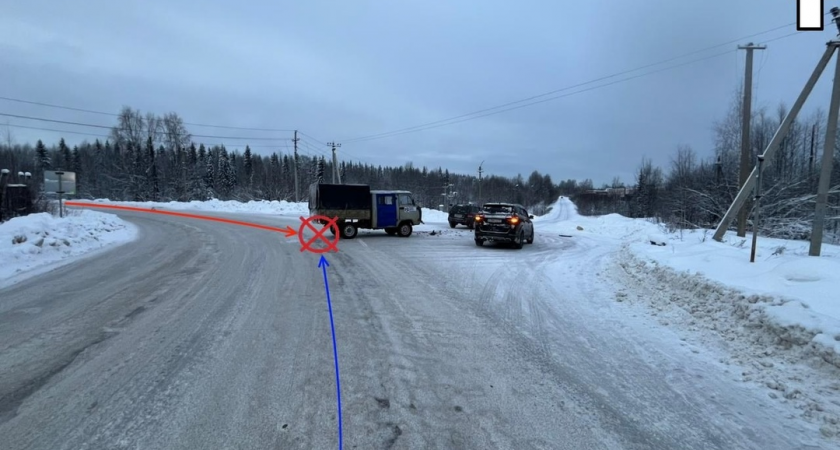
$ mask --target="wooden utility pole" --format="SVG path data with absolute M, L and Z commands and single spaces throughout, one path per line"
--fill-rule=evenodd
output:
M 336 151 L 337 147 L 339 147 L 342 145 L 340 143 L 330 142 L 326 144 L 332 147 L 332 163 L 333 167 L 332 174 L 332 183 L 335 184 L 338 179 L 338 184 L 341 184 L 340 175 L 338 169 Z
M 796 117 L 837 49 L 840 45 L 840 40 L 835 40 L 827 43 L 825 52 L 815 67 L 813 72 L 787 114 L 780 125 L 771 141 L 762 154 L 769 162 L 779 147 L 781 142 L 788 133 Z M 758 168 L 756 167 L 752 171 L 745 184 L 740 190 L 718 225 L 713 236 L 714 241 L 722 242 L 725 234 L 738 212 L 744 205 L 751 190 L 755 187 Z M 840 8 L 832 8 L 832 13 L 836 12 L 840 16 Z
M 299 140 L 298 135 L 297 137 L 298 132 L 296 129 L 294 132 L 293 144 L 294 142 L 294 153 L 293 157 L 294 163 L 294 172 L 295 194 L 295 201 L 298 202 L 300 201 L 299 195 L 298 172 L 298 149 L 297 144 Z
M 752 167 L 751 165 L 750 136 L 752 84 L 753 60 L 753 50 L 761 50 L 766 49 L 766 46 L 758 46 L 750 43 L 745 46 L 739 46 L 738 48 L 747 51 L 745 73 L 745 79 L 742 110 L 741 145 L 740 166 L 739 187 L 743 188 L 749 178 Z M 747 213 L 747 208 L 745 204 L 738 212 L 737 236 L 744 237 L 746 233 Z
M 809 256 L 820 256 L 825 222 L 825 214 L 827 205 L 829 188 L 835 150 L 835 146 L 838 123 L 838 119 L 840 115 L 840 56 L 836 56 L 836 65 L 826 131 L 823 156 L 821 162 L 821 168 L 816 199 L 815 213 L 810 241 Z

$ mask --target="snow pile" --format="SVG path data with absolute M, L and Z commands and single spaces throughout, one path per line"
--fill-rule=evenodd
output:
M 712 231 L 682 232 L 682 239 L 672 238 L 665 247 L 633 243 L 628 247 L 643 264 L 649 261 L 672 269 L 670 278 L 663 272 L 659 276 L 676 281 L 688 275 L 699 275 L 714 282 L 737 289 L 745 294 L 773 299 L 744 305 L 750 309 L 756 309 L 781 340 L 789 344 L 806 346 L 826 360 L 840 368 L 840 295 L 837 291 L 840 281 L 840 247 L 824 244 L 821 257 L 808 256 L 809 242 L 764 238 L 759 236 L 755 263 L 749 263 L 751 235 L 744 238 L 727 235 L 724 243 L 711 240 Z M 697 301 L 711 301 L 701 296 Z
M 241 213 L 270 214 L 278 215 L 309 216 L 308 202 L 269 201 L 264 200 L 243 202 L 233 200 L 229 201 L 218 200 L 181 202 L 174 201 L 168 202 L 123 202 L 104 199 L 96 199 L 95 203 L 119 205 L 148 208 L 179 210 L 190 210 Z
M 649 236 L 660 235 L 662 231 L 660 226 L 643 219 L 632 219 L 616 214 L 610 214 L 602 216 L 583 216 L 578 214 L 577 206 L 569 199 L 561 196 L 552 206 L 551 210 L 545 215 L 534 218 L 536 232 L 549 232 L 575 236 L 596 236 L 624 241 L 632 239 L 641 240 L 648 240 Z
M 426 208 L 422 208 L 422 219 L 424 223 L 443 223 L 448 225 L 448 213 L 436 209 Z
M 18 275 L 34 275 L 33 269 L 50 269 L 61 263 L 69 262 L 75 258 L 89 254 L 93 251 L 128 242 L 136 238 L 137 228 L 112 214 L 86 210 L 75 211 L 69 210 L 66 217 L 60 218 L 47 213 L 40 213 L 27 216 L 14 218 L 0 225 L 0 285 L 4 286 L 23 278 Z
M 809 242 L 758 237 L 756 263 L 750 263 L 751 235 L 739 239 L 732 233 L 727 234 L 723 243 L 712 240 L 712 230 L 691 230 L 664 234 L 663 227 L 643 219 L 631 219 L 615 214 L 596 217 L 579 216 L 574 202 L 561 196 L 548 214 L 535 219 L 536 230 L 565 233 L 572 236 L 591 237 L 601 240 L 612 239 L 624 246 L 623 267 L 641 276 L 648 276 L 653 283 L 675 286 L 689 284 L 685 306 L 696 312 L 717 308 L 714 283 L 734 289 L 753 297 L 737 296 L 735 308 L 741 308 L 738 319 L 743 319 L 746 310 L 758 309 L 757 313 L 780 339 L 790 344 L 807 346 L 827 361 L 840 367 L 840 304 L 837 289 L 840 284 L 840 246 L 823 244 L 821 257 L 808 257 Z M 712 282 L 706 291 L 696 288 L 697 283 Z M 717 322 L 723 317 L 706 317 Z M 768 301 L 756 301 L 760 297 Z

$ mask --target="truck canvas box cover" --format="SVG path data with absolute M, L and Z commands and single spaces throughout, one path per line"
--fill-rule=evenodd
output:
M 371 194 L 369 185 L 353 184 L 325 184 L 313 183 L 310 187 L 310 210 L 370 210 L 372 206 Z

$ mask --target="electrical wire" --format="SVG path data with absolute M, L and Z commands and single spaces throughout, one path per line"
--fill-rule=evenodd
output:
M 22 119 L 56 123 L 95 128 L 106 129 L 121 129 L 118 127 L 84 123 L 43 118 L 4 113 L 0 112 L 0 116 Z M 193 137 L 213 139 L 245 140 L 268 141 L 282 141 L 288 139 L 282 138 L 248 137 L 236 136 L 221 136 L 207 135 L 189 134 Z M 163 131 L 155 131 L 155 135 L 164 135 L 168 133 Z
M 789 27 L 796 24 L 795 22 L 742 37 L 726 42 L 653 63 L 598 78 L 515 101 L 449 118 L 414 126 L 391 131 L 342 140 L 343 143 L 355 143 L 400 135 L 463 122 L 544 102 L 544 100 L 529 102 L 533 100 L 613 78 L 652 67 L 664 64 L 693 55 L 736 43 L 754 37 Z M 707 57 L 698 59 L 685 63 L 627 78 L 619 81 L 624 81 L 676 68 L 728 54 L 738 50 L 732 50 Z M 772 39 L 764 42 L 770 42 L 797 34 L 799 32 Z M 526 102 L 531 103 L 511 108 L 506 107 Z M 562 98 L 568 95 L 550 97 L 550 100 Z M 593 90 L 590 88 L 574 92 L 578 93 Z M 603 87 L 617 83 L 612 82 L 598 86 Z
M 11 127 L 31 130 L 52 132 L 62 134 L 70 134 L 109 139 L 113 136 L 88 132 L 83 132 L 37 127 L 27 126 L 9 123 L 5 123 L 1 125 Z M 247 145 L 251 148 L 260 148 L 277 149 L 279 145 Z M 212 144 L 215 145 L 223 145 L 226 147 L 235 147 L 243 145 L 241 144 L 234 144 L 234 145 L 222 143 Z M 291 139 L 286 140 L 291 142 Z M 284 144 L 288 146 L 288 143 Z
M 96 114 L 114 117 L 120 117 L 120 114 L 65 106 L 33 101 L 19 99 L 0 96 L 0 100 L 47 107 L 66 110 Z M 289 129 L 255 128 L 229 126 L 204 124 L 187 122 L 183 122 L 185 125 L 201 127 L 225 129 L 249 131 L 287 132 L 291 132 L 295 130 Z

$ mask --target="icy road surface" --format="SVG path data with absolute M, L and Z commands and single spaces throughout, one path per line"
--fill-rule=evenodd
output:
M 327 255 L 338 343 L 346 449 L 763 449 L 831 448 L 810 431 L 785 420 L 767 399 L 732 382 L 722 369 L 662 333 L 660 337 L 614 314 L 616 288 L 601 268 L 612 256 L 609 249 L 585 238 L 574 240 L 539 232 L 535 243 L 520 250 L 475 246 L 467 229 L 445 230 L 443 235 L 419 232 L 407 239 L 375 233 L 339 243 L 340 253 Z M 251 228 L 147 214 L 119 213 L 139 227 L 139 240 L 0 291 L 0 434 L 4 450 L 116 449 L 337 449 L 336 396 L 330 325 L 318 255 L 301 252 L 297 239 Z M 300 225 L 290 218 L 243 215 L 234 218 L 275 226 Z

